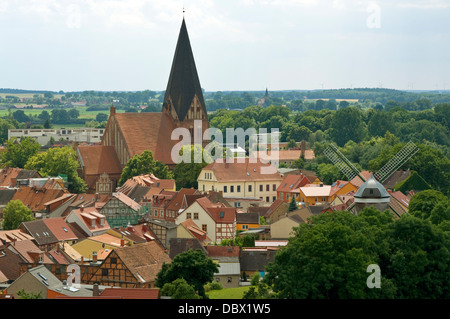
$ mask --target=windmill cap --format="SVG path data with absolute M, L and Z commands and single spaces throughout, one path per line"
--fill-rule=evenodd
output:
M 383 185 L 375 179 L 375 178 L 372 173 L 370 177 L 364 184 L 361 185 L 361 186 L 358 190 L 354 196 L 356 202 L 356 199 L 388 199 L 390 198 L 390 194 L 388 193 Z

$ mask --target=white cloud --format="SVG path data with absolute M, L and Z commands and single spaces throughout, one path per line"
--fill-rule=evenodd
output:
M 401 1 L 398 5 L 399 7 L 404 8 L 408 8 L 427 9 L 441 9 L 450 8 L 450 1 L 446 0 L 409 0 L 407 1 Z
M 261 4 L 262 5 L 283 6 L 310 6 L 318 4 L 320 2 L 317 0 L 240 0 L 240 4 L 248 6 Z

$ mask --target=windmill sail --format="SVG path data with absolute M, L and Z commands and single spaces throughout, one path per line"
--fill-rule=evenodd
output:
M 407 161 L 416 154 L 419 149 L 414 143 L 410 141 L 392 158 L 380 169 L 374 175 L 377 180 L 382 183 L 388 178 L 397 170 Z
M 329 147 L 324 150 L 324 153 L 337 168 L 350 180 L 354 179 L 355 177 L 359 177 L 360 180 L 356 179 L 359 186 L 366 181 L 361 175 L 358 169 L 342 154 L 334 144 L 330 144 Z

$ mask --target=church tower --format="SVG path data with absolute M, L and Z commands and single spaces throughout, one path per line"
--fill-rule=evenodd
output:
M 207 112 L 203 95 L 188 34 L 184 17 L 183 19 L 174 56 L 172 66 L 164 99 L 162 112 L 169 114 L 174 121 L 176 127 L 181 127 L 189 129 L 192 137 L 195 130 L 201 130 L 201 135 L 209 126 Z M 194 121 L 200 119 L 201 127 L 194 128 Z

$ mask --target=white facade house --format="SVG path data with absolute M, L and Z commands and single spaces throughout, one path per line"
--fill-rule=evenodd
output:
M 219 243 L 224 239 L 230 239 L 234 238 L 236 231 L 236 212 L 235 208 L 226 207 L 222 204 L 213 204 L 205 197 L 198 199 L 183 211 L 180 215 L 176 217 L 175 222 L 178 225 L 190 218 L 199 228 L 203 230 L 211 241 Z
M 54 141 L 57 142 L 61 140 L 75 142 L 97 143 L 101 142 L 105 128 L 71 128 L 69 129 L 61 128 L 58 129 L 12 129 L 8 130 L 8 140 L 15 137 L 20 139 L 24 137 L 30 137 L 36 140 L 39 144 L 43 146 L 48 144 L 53 136 Z

